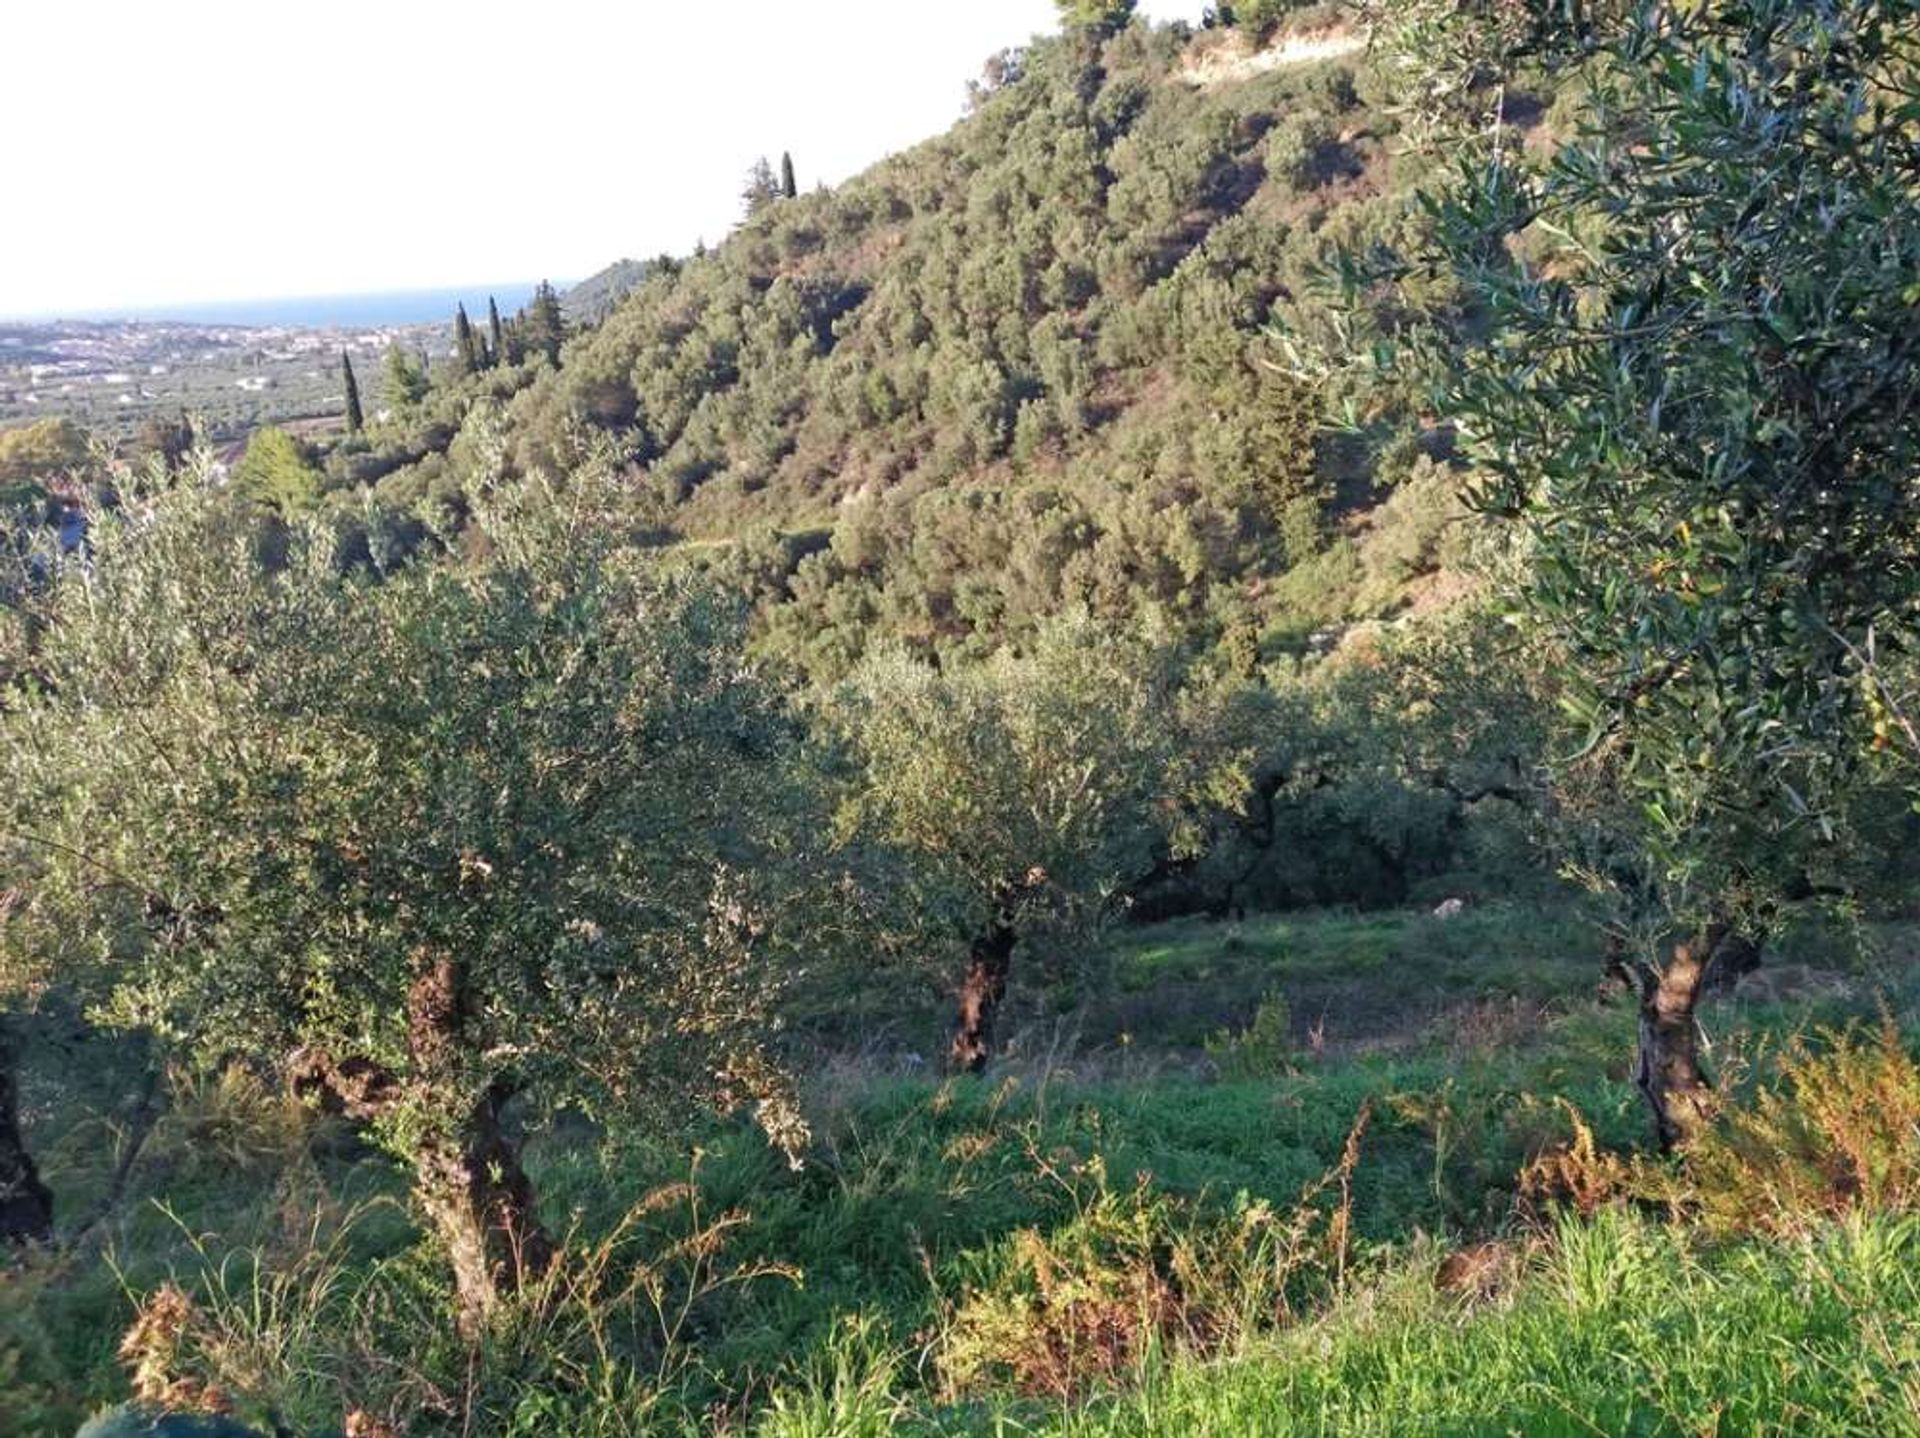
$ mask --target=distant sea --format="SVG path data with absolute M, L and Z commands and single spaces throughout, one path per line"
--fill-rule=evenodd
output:
M 489 295 L 494 298 L 504 316 L 525 306 L 534 291 L 534 282 L 518 281 L 492 285 L 481 284 L 441 289 L 126 307 L 110 310 L 66 312 L 36 316 L 40 319 L 170 321 L 209 325 L 359 328 L 450 321 L 458 304 L 464 303 L 469 315 L 484 323 Z

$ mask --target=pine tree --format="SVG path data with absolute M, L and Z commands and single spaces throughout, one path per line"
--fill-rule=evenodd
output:
M 364 419 L 360 394 L 348 351 L 343 348 L 341 352 L 342 376 L 345 401 L 345 419 L 349 433 L 358 434 L 363 429 Z
M 416 360 L 396 345 L 387 350 L 385 368 L 386 400 L 388 407 L 397 412 L 409 411 L 424 398 L 428 389 L 426 356 L 422 353 Z
M 525 346 L 528 351 L 544 353 L 551 363 L 558 365 L 561 345 L 565 335 L 565 323 L 557 295 L 549 283 L 543 279 L 538 285 L 524 315 Z
M 747 217 L 750 218 L 781 197 L 782 191 L 772 167 L 765 157 L 760 157 L 752 167 L 742 191 L 742 197 Z
M 455 322 L 455 360 L 462 375 L 471 374 L 479 368 L 479 355 L 474 332 L 464 307 L 464 302 L 457 306 Z
M 790 199 L 797 197 L 797 185 L 793 162 L 790 152 L 783 152 L 781 159 L 781 190 L 784 197 Z
M 490 295 L 488 301 L 489 323 L 489 343 L 490 363 L 495 365 L 505 362 L 506 356 L 502 320 L 494 297 Z

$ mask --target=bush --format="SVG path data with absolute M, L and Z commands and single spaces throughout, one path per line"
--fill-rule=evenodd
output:
M 1206 1051 L 1218 1067 L 1222 1077 L 1229 1080 L 1270 1078 L 1284 1074 L 1292 1066 L 1296 1053 L 1291 1031 L 1291 1010 L 1284 996 L 1271 994 L 1260 1001 L 1249 1024 L 1240 1031 L 1221 1030 L 1206 1042 Z
M 1267 174 L 1297 192 L 1311 189 L 1319 183 L 1323 158 L 1334 137 L 1326 121 L 1316 113 L 1288 116 L 1273 128 L 1266 149 Z
M 1874 1035 L 1849 1032 L 1827 1036 L 1831 1046 L 1819 1049 L 1798 1040 L 1779 1061 L 1780 1083 L 1758 1092 L 1748 1104 L 1729 1107 L 1687 1159 L 1677 1197 L 1714 1231 L 1801 1234 L 1821 1219 L 1851 1212 L 1911 1211 L 1920 1207 L 1920 1067 L 1890 1024 Z
M 1772 1081 L 1722 1108 L 1709 1128 L 1677 1162 L 1612 1153 L 1600 1148 L 1580 1115 L 1568 1108 L 1575 1135 L 1530 1163 L 1520 1176 L 1523 1195 L 1573 1206 L 1584 1214 L 1632 1202 L 1659 1204 L 1717 1234 L 1799 1237 L 1821 1223 L 1851 1215 L 1911 1212 L 1920 1208 L 1920 1067 L 1890 1023 L 1875 1034 L 1847 1031 L 1823 1034 L 1819 1046 L 1797 1038 L 1776 1063 Z
M 1076 1211 L 1053 1232 L 1023 1229 L 988 1262 L 988 1272 L 952 1307 L 934 1354 L 943 1383 L 955 1395 L 1002 1387 L 1059 1401 L 1140 1380 L 1151 1358 L 1166 1351 L 1208 1355 L 1232 1352 L 1252 1337 L 1295 1320 L 1345 1278 L 1351 1217 L 1350 1182 L 1369 1113 L 1364 1106 L 1349 1133 L 1342 1158 L 1284 1210 L 1241 1193 L 1225 1210 L 1157 1191 L 1145 1174 L 1129 1189 L 1115 1189 L 1098 1156 L 1062 1168 L 1043 1160 L 1044 1171 L 1068 1188 Z

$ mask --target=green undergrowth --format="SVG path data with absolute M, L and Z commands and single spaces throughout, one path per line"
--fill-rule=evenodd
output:
M 67 1252 L 33 1257 L 0 1277 L 0 1433 L 66 1438 L 97 1407 L 129 1396 L 121 1339 L 171 1282 L 195 1315 L 153 1363 L 228 1393 L 242 1417 L 334 1427 L 348 1406 L 409 1415 L 417 1432 L 883 1434 L 1891 1432 L 1914 1413 L 1915 1234 L 1904 1214 L 1920 1162 L 1905 1139 L 1867 1142 L 1875 1114 L 1920 1112 L 1920 1077 L 1820 1024 L 1909 1025 L 1914 1008 L 1903 930 L 1851 949 L 1809 932 L 1774 954 L 1776 993 L 1716 1003 L 1706 1015 L 1716 1072 L 1765 1133 L 1796 1132 L 1792 1170 L 1755 1168 L 1737 1124 L 1717 1169 L 1733 1188 L 1789 1194 L 1805 1225 L 1614 1160 L 1642 1144 L 1646 1122 L 1630 1080 L 1634 1016 L 1623 999 L 1603 997 L 1575 920 L 1533 910 L 1471 910 L 1449 921 L 1423 914 L 1276 916 L 1236 924 L 1176 923 L 1121 932 L 1103 957 L 1127 993 L 1167 998 L 1185 984 L 1223 994 L 1215 1009 L 1091 1038 L 1096 1016 L 1030 1013 L 1010 1055 L 985 1079 L 941 1081 L 884 1045 L 814 1057 L 805 1071 L 816 1144 L 796 1171 L 744 1125 L 713 1125 L 685 1144 L 611 1143 L 575 1117 L 527 1115 L 527 1160 L 550 1227 L 569 1239 L 570 1277 L 528 1300 L 479 1361 L 447 1330 L 440 1264 L 406 1216 L 404 1174 L 241 1073 L 176 1076 L 119 1205 Z M 28 1086 L 27 1119 L 68 1223 L 98 1203 L 127 1132 L 138 1063 L 103 1048 Z M 1585 1130 L 1594 1146 L 1553 1170 L 1617 1206 L 1553 1227 L 1553 1193 L 1521 1181 Z M 1851 1153 L 1869 1154 L 1881 1211 L 1861 1213 L 1846 1184 L 1818 1186 Z M 1490 1244 L 1497 1259 L 1461 1292 L 1435 1289 L 1442 1258 Z M 1373 995 L 1363 1017 L 1335 1003 L 1351 984 Z
M 1920 1227 L 1913 1218 L 1880 1216 L 1820 1228 L 1795 1241 L 1700 1249 L 1681 1229 L 1616 1212 L 1585 1223 L 1568 1222 L 1517 1261 L 1519 1271 L 1499 1293 L 1468 1297 L 1435 1288 L 1435 1252 L 1418 1244 L 1382 1260 L 1317 1320 L 1223 1360 L 1176 1359 L 1148 1366 L 1134 1392 L 1070 1407 L 1009 1402 L 942 1408 L 905 1401 L 905 1360 L 858 1331 L 844 1336 L 803 1385 L 779 1391 L 755 1432 L 767 1438 L 851 1438 L 887 1434 L 1145 1438 L 1149 1435 L 1471 1435 L 1892 1434 L 1920 1432 Z

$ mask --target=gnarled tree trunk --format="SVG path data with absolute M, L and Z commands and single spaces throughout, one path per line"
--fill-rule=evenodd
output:
M 532 1187 L 500 1120 L 512 1089 L 496 1080 L 466 1113 L 447 1114 L 431 1125 L 415 1149 L 415 1192 L 423 1210 L 447 1248 L 455 1282 L 458 1324 L 469 1337 L 482 1329 L 500 1303 L 527 1276 L 544 1272 L 554 1257 L 554 1246 L 538 1219 Z M 424 963 L 408 994 L 408 1036 L 415 1078 L 432 1109 L 459 1086 L 467 1004 L 459 964 L 441 957 Z
M 415 1156 L 415 1187 L 419 1202 L 447 1250 L 453 1273 L 461 1332 L 470 1336 L 485 1327 L 504 1295 L 513 1292 L 525 1277 L 545 1272 L 555 1256 L 552 1242 L 538 1219 L 533 1191 L 515 1148 L 502 1129 L 499 1115 L 509 1094 L 497 1085 L 476 1105 L 461 1133 L 423 1140 Z
M 1666 1152 L 1686 1146 L 1705 1124 L 1712 1112 L 1712 1085 L 1700 1061 L 1700 1033 L 1695 1011 L 1705 986 L 1712 954 L 1721 934 L 1713 930 L 1698 938 L 1676 945 L 1671 959 L 1661 970 L 1644 969 L 1635 976 L 1639 995 L 1639 1048 L 1636 1084 L 1651 1110 L 1660 1147 Z
M 958 1072 L 976 1073 L 983 1071 L 990 1055 L 996 1014 L 1005 994 L 1016 935 L 1010 925 L 997 921 L 987 932 L 974 940 L 961 990 L 958 1022 L 949 1053 L 950 1066 Z
M 51 1192 L 40 1179 L 19 1124 L 17 1094 L 19 1038 L 12 1020 L 0 1014 L 0 1243 L 45 1242 L 52 1238 L 53 1210 Z

